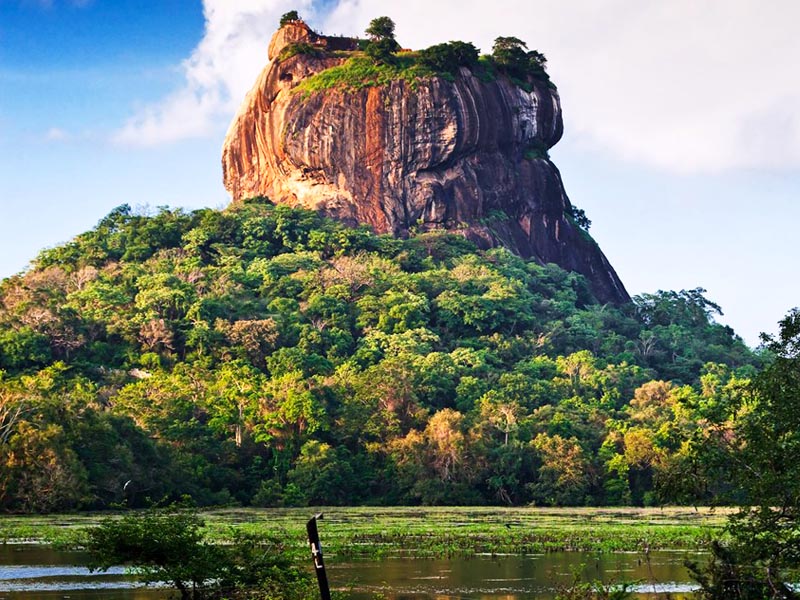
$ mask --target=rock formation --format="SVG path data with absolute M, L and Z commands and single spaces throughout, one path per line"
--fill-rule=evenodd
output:
M 622 303 L 630 299 L 612 267 L 591 237 L 576 225 L 558 171 L 545 154 L 562 136 L 562 118 L 558 92 L 545 82 L 532 82 L 528 92 L 503 75 L 486 81 L 464 68 L 453 78 L 431 77 L 410 83 L 401 79 L 379 86 L 300 93 L 293 89 L 305 79 L 348 60 L 346 51 L 355 49 L 355 40 L 318 36 L 300 21 L 283 26 L 270 41 L 267 65 L 245 99 L 226 136 L 223 152 L 224 185 L 236 201 L 262 195 L 273 201 L 315 209 L 345 222 L 370 224 L 376 232 L 407 236 L 409 230 L 447 229 L 458 232 L 485 248 L 500 244 L 522 256 L 584 274 L 600 302 Z M 280 53 L 294 43 L 322 51 L 298 53 L 282 58 Z

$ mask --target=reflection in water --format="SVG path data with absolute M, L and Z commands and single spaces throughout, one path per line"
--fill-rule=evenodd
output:
M 685 598 L 692 588 L 688 573 L 683 565 L 686 552 L 651 552 L 648 558 L 641 554 L 607 554 L 557 553 L 529 556 L 485 556 L 455 560 L 394 558 L 379 562 L 361 561 L 338 564 L 333 556 L 329 561 L 329 578 L 336 589 L 347 592 L 351 600 L 365 600 L 379 593 L 388 600 L 424 599 L 515 600 L 534 597 L 543 599 L 554 598 L 556 587 L 568 585 L 578 577 L 583 581 L 628 582 L 641 598 L 655 598 L 669 594 L 672 599 Z
M 635 583 L 641 598 L 656 598 L 668 593 L 673 600 L 686 597 L 690 579 L 683 563 L 686 552 L 651 552 L 648 558 L 641 554 L 609 554 L 557 553 L 527 556 L 509 555 L 451 559 L 430 559 L 390 558 L 379 562 L 371 561 L 340 562 L 332 554 L 327 561 L 330 584 L 351 600 L 370 600 L 379 594 L 387 600 L 492 600 L 553 599 L 556 586 L 567 585 L 579 576 L 583 582 L 596 580 Z M 171 597 L 168 590 L 139 587 L 120 567 L 105 573 L 89 573 L 85 567 L 86 557 L 83 553 L 56 551 L 46 546 L 26 545 L 0 545 L 0 600 L 62 599 L 67 591 L 71 600 L 161 600 Z
M 170 597 L 168 590 L 145 588 L 125 574 L 125 568 L 116 567 L 102 573 L 90 573 L 84 565 L 87 559 L 86 554 L 79 552 L 56 551 L 48 547 L 29 544 L 0 545 L 0 600 L 63 599 L 67 594 L 71 600 L 162 600 Z

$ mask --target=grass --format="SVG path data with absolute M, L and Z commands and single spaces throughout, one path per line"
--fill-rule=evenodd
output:
M 719 532 L 729 511 L 721 509 L 666 508 L 662 509 L 612 508 L 607 509 L 587 508 L 391 507 L 332 507 L 323 510 L 325 517 L 318 525 L 326 554 L 348 558 L 396 556 L 428 557 L 469 556 L 480 554 L 528 554 L 559 551 L 610 552 L 668 549 L 700 550 L 705 548 L 711 535 Z M 207 537 L 220 541 L 228 540 L 233 529 L 286 539 L 299 555 L 306 553 L 305 522 L 316 510 L 311 508 L 281 509 L 221 509 L 204 511 Z M 86 528 L 95 525 L 109 513 L 48 516 L 7 516 L 0 518 L 0 541 L 36 541 L 44 543 L 73 544 L 80 541 Z
M 363 88 L 386 85 L 393 81 L 402 80 L 415 87 L 420 80 L 437 76 L 447 77 L 431 70 L 418 63 L 415 52 L 398 53 L 391 63 L 376 64 L 373 60 L 359 52 L 353 54 L 347 61 L 340 65 L 329 68 L 306 79 L 294 88 L 293 92 L 301 94 L 306 98 L 313 93 L 326 90 L 335 89 L 350 91 L 357 91 Z
M 314 56 L 322 56 L 326 53 L 318 47 L 308 43 L 300 42 L 289 44 L 280 51 L 279 56 L 279 60 L 282 61 L 299 54 Z
M 409 84 L 415 90 L 420 81 L 436 77 L 454 82 L 455 76 L 451 72 L 434 70 L 419 62 L 419 51 L 402 51 L 393 55 L 393 61 L 386 63 L 376 63 L 363 52 L 338 51 L 329 55 L 347 59 L 343 64 L 326 69 L 306 79 L 293 89 L 293 93 L 301 94 L 304 100 L 314 93 L 332 89 L 354 92 L 365 88 L 387 85 L 393 81 L 402 80 Z M 491 56 L 482 55 L 472 70 L 474 75 L 484 82 L 495 81 L 501 73 Z M 292 44 L 281 55 L 281 59 L 300 53 L 315 54 L 317 49 L 307 44 Z M 529 92 L 533 89 L 532 83 L 511 77 L 513 83 Z M 539 79 L 555 89 L 549 79 Z

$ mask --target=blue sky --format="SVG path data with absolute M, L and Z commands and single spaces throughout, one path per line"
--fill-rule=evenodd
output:
M 632 294 L 703 286 L 725 312 L 723 319 L 752 344 L 800 300 L 796 227 L 800 219 L 800 80 L 792 74 L 800 48 L 793 26 L 800 20 L 800 4 L 787 0 L 761 4 L 755 1 L 643 3 L 637 0 L 496 0 L 490 7 L 476 0 L 407 0 L 400 5 L 386 0 L 226 0 L 141 2 L 129 0 L 0 0 L 0 277 L 20 271 L 44 247 L 56 245 L 89 228 L 122 202 L 137 206 L 224 207 L 230 200 L 221 183 L 220 153 L 225 132 L 238 105 L 266 61 L 266 48 L 281 13 L 296 7 L 313 26 L 330 33 L 358 34 L 372 17 L 387 14 L 397 22 L 398 39 L 406 47 L 421 47 L 449 39 L 470 40 L 487 52 L 497 35 L 516 35 L 549 56 L 549 70 L 561 93 L 566 134 L 550 154 L 562 173 L 570 199 L 593 219 L 591 230 Z

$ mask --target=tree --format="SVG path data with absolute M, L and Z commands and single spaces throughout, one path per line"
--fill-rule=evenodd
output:
M 420 62 L 435 71 L 440 72 L 454 73 L 461 67 L 473 68 L 478 62 L 479 56 L 479 51 L 473 44 L 460 41 L 453 41 L 446 43 L 438 44 L 422 50 L 418 53 Z
M 532 50 L 527 53 L 527 74 L 535 78 L 549 82 L 550 78 L 545 69 L 546 67 L 547 60 L 544 54 L 536 50 Z
M 464 430 L 464 418 L 462 414 L 452 409 L 444 409 L 432 415 L 423 431 L 412 430 L 403 438 L 399 438 L 391 444 L 391 451 L 398 465 L 400 477 L 410 489 L 412 497 L 426 504 L 459 504 L 475 502 L 476 495 L 474 486 L 476 470 L 475 461 L 470 452 L 470 439 Z
M 392 61 L 393 55 L 400 47 L 395 38 L 394 32 L 395 26 L 394 22 L 389 17 L 383 16 L 372 20 L 365 31 L 370 40 L 365 49 L 366 54 L 377 63 L 387 63 Z
M 395 24 L 393 20 L 387 16 L 381 16 L 372 20 L 365 31 L 366 35 L 373 41 L 377 41 L 383 39 L 394 39 Z
M 90 569 L 104 571 L 115 565 L 128 564 L 136 567 L 139 575 L 145 582 L 169 581 L 180 591 L 182 599 L 201 598 L 209 580 L 217 579 L 222 576 L 222 554 L 219 549 L 203 541 L 202 530 L 204 523 L 193 511 L 174 508 L 169 510 L 152 509 L 142 513 L 128 513 L 116 520 L 107 519 L 97 527 L 89 530 L 87 548 L 90 555 Z
M 216 372 L 216 380 L 211 390 L 211 397 L 208 401 L 207 411 L 211 417 L 207 423 L 210 428 L 227 432 L 232 431 L 236 446 L 241 448 L 245 435 L 245 431 L 249 432 L 252 428 L 258 408 L 258 404 L 265 384 L 265 379 L 262 374 L 248 365 L 238 362 L 230 362 L 221 366 Z
M 15 434 L 17 424 L 29 409 L 25 402 L 24 398 L 12 388 L 3 384 L 3 374 L 0 370 L 0 446 L 6 444 L 14 432 Z
M 306 437 L 325 425 L 325 410 L 314 395 L 313 382 L 298 371 L 293 371 L 274 378 L 264 387 L 260 401 L 258 423 L 254 428 L 256 439 L 263 442 L 268 442 L 281 449 L 288 449 L 293 452 L 298 451 Z
M 118 564 L 133 565 L 139 578 L 148 583 L 168 581 L 179 591 L 183 600 L 217 597 L 220 591 L 228 591 L 237 588 L 278 591 L 282 592 L 268 597 L 283 598 L 292 597 L 291 592 L 304 578 L 293 565 L 281 545 L 274 540 L 257 539 L 246 535 L 235 536 L 228 544 L 213 544 L 205 540 L 203 534 L 204 522 L 193 509 L 173 505 L 162 509 L 154 508 L 141 512 L 129 512 L 118 518 L 104 518 L 98 527 L 88 530 L 87 549 L 90 555 L 89 569 L 104 571 Z
M 283 14 L 280 19 L 280 27 L 283 27 L 288 24 L 294 22 L 300 21 L 301 19 L 297 10 L 292 10 Z
M 527 43 L 515 37 L 497 37 L 493 45 L 492 56 L 496 64 L 510 76 L 524 79 L 531 78 L 549 82 L 549 77 L 545 70 L 547 60 L 544 54 L 536 50 L 527 51 Z
M 490 392 L 481 399 L 480 406 L 480 415 L 491 427 L 500 431 L 503 435 L 503 445 L 506 446 L 509 442 L 509 436 L 519 428 L 519 418 L 522 410 L 519 404 L 513 401 L 511 402 L 493 401 L 495 395 Z
M 531 446 L 537 453 L 541 461 L 539 476 L 536 482 L 528 484 L 535 502 L 547 505 L 566 506 L 583 504 L 589 487 L 591 471 L 587 457 L 575 438 L 566 439 L 558 435 L 550 436 L 541 432 L 531 442 Z
M 681 290 L 680 292 L 660 290 L 654 294 L 642 294 L 633 298 L 636 317 L 648 326 L 667 326 L 676 324 L 686 327 L 706 327 L 714 316 L 723 314 L 720 306 L 704 297 L 706 290 L 702 288 L 696 288 L 691 290 Z
M 299 491 L 299 495 L 305 504 L 318 505 L 343 505 L 352 504 L 354 498 L 358 498 L 365 484 L 355 474 L 349 460 L 349 452 L 344 448 L 333 449 L 329 444 L 311 440 L 303 445 L 294 468 L 288 475 L 289 485 L 294 484 Z
M 16 424 L 15 433 L 8 441 L 0 446 L 0 508 L 28 512 L 45 512 L 74 509 L 80 505 L 86 494 L 86 473 L 69 444 L 63 428 L 55 423 L 40 427 L 27 420 L 21 420 Z
M 434 471 L 442 481 L 448 481 L 455 478 L 464 461 L 465 445 L 465 436 L 460 430 L 463 416 L 455 410 L 449 409 L 444 409 L 432 415 L 424 432 L 429 450 L 431 465 Z
M 694 567 L 706 598 L 716 600 L 796 599 L 798 595 L 787 582 L 796 581 L 800 559 L 800 462 L 796 459 L 800 452 L 800 343 L 800 310 L 794 309 L 780 324 L 778 337 L 761 335 L 765 346 L 775 357 L 772 363 L 754 379 L 752 386 L 730 399 L 716 421 L 727 421 L 727 426 L 718 427 L 719 440 L 729 451 L 723 458 L 734 483 L 746 493 L 750 503 L 731 518 L 727 526 L 731 542 L 715 544 L 712 564 L 704 571 Z
M 492 57 L 497 64 L 514 76 L 520 76 L 523 74 L 528 61 L 527 50 L 527 44 L 518 38 L 512 36 L 506 37 L 501 36 L 495 39 L 492 50 Z
M 547 62 L 547 60 L 544 54 L 536 50 L 530 50 L 527 55 L 529 62 L 534 65 L 544 68 Z
M 569 205 L 569 215 L 574 223 L 580 228 L 588 232 L 590 228 L 591 224 L 591 220 L 587 217 L 585 211 L 572 205 Z

